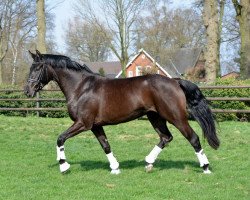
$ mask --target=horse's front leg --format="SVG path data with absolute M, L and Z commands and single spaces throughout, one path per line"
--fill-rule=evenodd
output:
M 57 159 L 59 162 L 60 167 L 60 171 L 63 173 L 67 171 L 70 167 L 70 164 L 67 163 L 66 160 L 64 144 L 66 140 L 78 134 L 83 131 L 88 130 L 85 125 L 81 122 L 75 122 L 69 129 L 60 135 L 59 136 L 57 142 Z
M 112 152 L 109 144 L 107 138 L 103 129 L 103 127 L 99 126 L 95 126 L 91 129 L 94 134 L 98 140 L 103 149 L 106 154 L 107 157 L 110 164 L 111 172 L 111 174 L 118 174 L 120 173 L 119 164 L 117 160 L 114 156 Z

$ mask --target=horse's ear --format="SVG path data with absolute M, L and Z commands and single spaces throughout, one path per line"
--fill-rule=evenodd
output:
M 36 54 L 39 59 L 42 60 L 43 56 L 38 50 L 36 50 Z
M 29 53 L 33 59 L 34 61 L 36 58 L 36 54 L 33 54 L 29 49 L 28 51 Z

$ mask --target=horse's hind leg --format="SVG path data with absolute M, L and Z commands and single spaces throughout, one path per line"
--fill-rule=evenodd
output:
M 103 129 L 103 127 L 99 126 L 95 126 L 91 129 L 94 134 L 98 140 L 104 151 L 105 152 L 110 164 L 111 172 L 111 174 L 119 174 L 120 172 L 119 168 L 119 164 L 117 160 L 114 156 L 112 152 L 109 144 L 107 138 Z
M 188 119 L 183 119 L 174 124 L 180 131 L 183 135 L 190 143 L 194 149 L 198 159 L 200 163 L 200 167 L 202 167 L 204 171 L 204 173 L 208 174 L 212 172 L 209 169 L 209 162 L 201 146 L 200 141 L 198 136 L 190 126 L 187 120 Z
M 147 115 L 149 120 L 154 128 L 158 134 L 160 138 L 160 141 L 153 149 L 145 159 L 146 163 L 147 163 L 146 167 L 146 171 L 148 172 L 152 170 L 153 164 L 160 153 L 165 146 L 173 139 L 172 135 L 166 125 L 166 120 L 161 117 L 158 113 L 153 112 L 149 112 Z

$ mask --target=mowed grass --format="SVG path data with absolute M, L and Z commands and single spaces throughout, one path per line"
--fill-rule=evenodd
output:
M 250 199 L 250 161 L 249 157 L 250 129 L 250 123 L 234 122 L 224 122 L 219 124 L 221 147 L 216 151 L 210 148 L 207 143 L 202 140 L 201 131 L 196 122 L 191 122 L 192 126 L 201 138 L 202 144 L 210 162 L 213 173 L 209 175 L 202 174 L 195 154 L 191 146 L 173 126 L 170 127 L 175 139 L 163 151 L 156 162 L 152 173 L 146 173 L 144 169 L 144 158 L 159 141 L 158 137 L 147 120 L 137 120 L 127 123 L 114 126 L 106 126 L 105 130 L 114 153 L 120 162 L 121 174 L 117 175 L 111 175 L 106 157 L 98 142 L 91 132 L 86 132 L 68 140 L 65 145 L 67 159 L 71 166 L 70 172 L 66 174 L 60 174 L 56 158 L 56 142 L 58 135 L 69 127 L 72 122 L 68 119 L 56 119 L 31 117 L 25 118 L 0 116 L 0 153 L 1 157 L 0 166 L 0 199 L 16 199 L 55 200 L 74 199 L 93 200 L 97 199 L 144 200 L 172 199 L 176 200 L 215 199 Z

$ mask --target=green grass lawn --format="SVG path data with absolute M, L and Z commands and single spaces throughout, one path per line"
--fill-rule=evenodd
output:
M 38 118 L 32 117 L 25 118 L 0 116 L 0 153 L 1 157 L 0 166 L 0 199 L 22 199 L 26 200 L 31 199 L 57 200 L 74 199 L 93 200 L 97 199 L 104 200 L 110 199 L 119 200 L 145 200 L 172 199 L 176 200 L 215 199 L 222 200 L 231 199 L 250 199 L 250 161 L 249 157 L 250 129 L 250 123 L 234 122 L 223 122 L 219 124 L 219 137 L 221 141 L 221 147 L 216 151 L 212 149 L 203 140 L 197 123 L 191 122 L 192 127 L 196 130 L 202 141 L 202 145 L 211 164 L 212 175 L 203 174 L 193 150 L 191 146 L 175 128 L 170 126 L 174 139 L 163 151 L 156 162 L 152 173 L 145 173 L 144 168 L 144 158 L 158 142 L 158 137 L 147 120 L 137 120 L 123 124 L 105 127 L 106 133 L 114 153 L 120 163 L 121 175 L 110 175 L 109 164 L 101 147 L 91 132 L 83 133 L 67 141 L 65 145 L 67 159 L 71 166 L 70 172 L 64 175 L 60 174 L 56 158 L 56 142 L 58 135 L 71 125 L 71 121 L 67 119 Z

